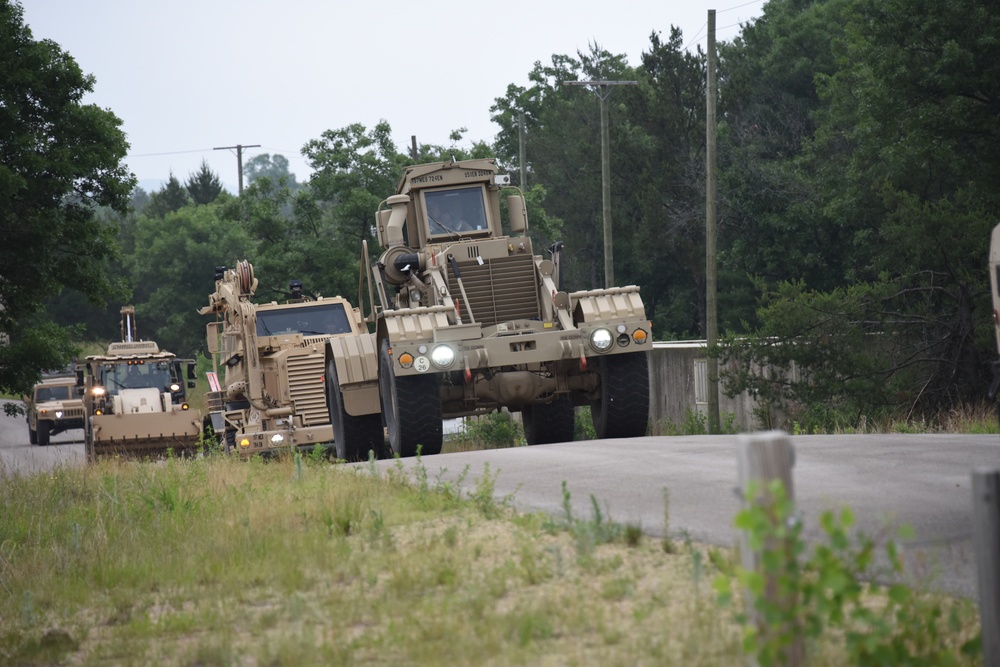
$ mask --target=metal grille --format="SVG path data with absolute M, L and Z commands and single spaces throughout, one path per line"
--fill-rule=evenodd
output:
M 324 386 L 322 381 L 324 370 L 324 357 L 322 353 L 293 356 L 289 357 L 287 362 L 290 395 L 294 405 L 296 414 L 302 418 L 303 426 L 316 426 L 330 423 L 326 403 Z
M 482 264 L 474 263 L 460 265 L 463 282 L 476 322 L 482 325 L 491 325 L 521 319 L 534 319 L 539 317 L 539 307 L 535 269 L 532 256 L 526 254 L 488 260 Z M 461 291 L 453 274 L 448 270 L 448 287 L 453 298 L 461 299 Z M 462 308 L 463 319 L 467 309 Z

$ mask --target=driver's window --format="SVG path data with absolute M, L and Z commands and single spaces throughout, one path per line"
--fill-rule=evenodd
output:
M 486 230 L 488 229 L 482 186 L 436 191 L 428 191 L 424 193 L 424 200 L 429 232 L 431 236 L 450 235 Z

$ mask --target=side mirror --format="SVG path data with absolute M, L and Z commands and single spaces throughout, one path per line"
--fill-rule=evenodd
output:
M 523 234 L 527 232 L 528 226 L 527 213 L 523 196 L 519 195 L 512 195 L 507 198 L 509 218 L 510 222 L 510 229 L 513 234 Z
M 222 322 L 214 322 L 206 325 L 206 334 L 208 353 L 211 355 L 215 355 L 219 353 L 220 349 L 220 339 L 222 335 L 224 323 Z
M 187 366 L 187 377 L 192 380 L 196 379 L 195 365 L 196 365 L 194 361 L 188 361 Z
M 195 388 L 196 384 L 197 383 L 193 380 L 189 380 L 187 383 L 187 387 L 192 389 Z

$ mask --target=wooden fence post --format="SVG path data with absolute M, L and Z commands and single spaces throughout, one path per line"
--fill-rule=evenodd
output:
M 759 490 L 754 498 L 748 500 L 756 506 L 765 507 L 774 500 L 767 491 L 768 484 L 776 480 L 781 481 L 786 491 L 788 500 L 795 500 L 791 468 L 794 464 L 794 450 L 789 436 L 780 430 L 738 435 L 737 440 L 738 469 L 740 489 L 747 503 L 746 493 L 751 483 L 756 482 Z M 765 578 L 764 594 L 775 605 L 790 606 L 795 604 L 795 599 L 778 599 L 779 593 L 773 577 L 769 576 L 763 570 L 761 553 L 750 550 L 746 532 L 741 535 L 741 551 L 743 568 L 747 571 L 759 571 Z M 790 667 L 796 667 L 805 663 L 804 646 L 801 633 L 795 633 L 795 637 L 786 650 L 784 664 Z M 748 589 L 745 593 L 748 618 L 752 619 L 764 638 L 783 628 L 765 628 L 763 619 L 756 613 L 755 600 Z M 787 545 L 769 544 L 764 549 L 785 549 Z
M 972 472 L 974 542 L 978 567 L 978 591 L 984 667 L 1000 667 L 1000 469 L 977 468 Z

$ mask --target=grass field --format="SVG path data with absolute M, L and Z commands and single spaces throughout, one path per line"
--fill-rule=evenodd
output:
M 468 473 L 475 490 L 462 495 L 455 486 L 367 466 L 333 465 L 318 455 L 246 462 L 217 456 L 152 463 L 109 461 L 32 476 L 5 475 L 0 486 L 0 665 L 340 665 L 363 664 L 450 665 L 734 665 L 742 663 L 740 605 L 719 606 L 712 580 L 734 563 L 734 554 L 675 539 L 673 543 L 645 537 L 637 526 L 619 525 L 596 512 L 588 517 L 519 514 L 494 496 L 490 472 Z M 975 610 L 965 601 L 946 601 L 960 624 L 941 638 L 942 645 L 952 645 L 976 630 Z M 810 665 L 840 665 L 845 654 L 836 637 L 823 637 L 810 644 Z

